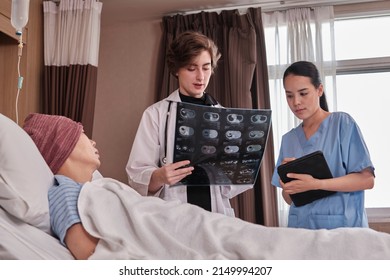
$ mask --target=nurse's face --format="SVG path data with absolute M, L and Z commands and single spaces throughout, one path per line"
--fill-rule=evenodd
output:
M 205 90 L 208 85 L 210 78 L 212 74 L 211 59 L 210 53 L 206 50 L 202 52 L 188 65 L 179 69 L 178 73 L 179 89 L 182 94 L 193 97 L 198 98 L 202 97 Z
M 284 85 L 286 96 L 287 102 L 291 110 L 298 119 L 304 120 L 309 118 L 314 115 L 315 112 L 320 109 L 319 101 L 320 97 L 323 93 L 323 88 L 322 84 L 317 88 L 312 84 L 310 78 L 305 76 L 299 76 L 291 74 L 284 79 Z

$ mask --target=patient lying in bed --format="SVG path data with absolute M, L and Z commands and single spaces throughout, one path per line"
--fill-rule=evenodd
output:
M 65 138 L 51 137 L 49 142 L 45 141 L 41 143 L 35 138 L 38 148 L 44 143 L 53 149 L 46 158 L 49 166 L 54 166 L 47 159 L 52 157 L 53 161 L 58 161 L 58 156 L 63 156 L 65 160 L 56 173 L 62 175 L 65 182 L 61 185 L 56 182 L 52 188 L 79 186 L 75 192 L 73 203 L 77 203 L 77 213 L 74 212 L 74 204 L 69 207 L 77 217 L 64 225 L 69 230 L 57 229 L 55 223 L 62 224 L 53 212 L 52 228 L 76 258 L 103 259 L 390 259 L 390 235 L 369 229 L 355 228 L 343 228 L 332 230 L 313 230 L 282 228 L 270 228 L 250 223 L 234 218 L 206 211 L 196 206 L 173 201 L 165 201 L 158 198 L 141 196 L 131 188 L 114 179 L 104 178 L 91 181 L 92 175 L 100 163 L 94 141 L 87 140 L 78 129 L 73 129 L 74 147 L 70 148 L 66 144 L 57 145 L 57 140 L 71 140 L 67 133 Z M 27 121 L 25 127 L 34 140 L 31 130 L 43 126 L 46 133 L 39 137 L 57 133 L 62 120 L 76 127 L 80 124 L 54 116 L 35 115 Z M 75 250 L 70 242 L 79 242 L 83 238 L 90 239 L 89 245 Z M 54 209 L 68 211 L 68 206 L 57 205 L 54 200 L 50 202 Z M 72 235 L 69 229 L 78 224 L 77 234 Z M 45 118 L 51 124 L 49 130 L 40 119 Z M 1 206 L 7 209 L 7 205 L 0 199 Z M 42 221 L 33 225 L 41 228 Z M 50 120 L 58 120 L 54 126 Z M 66 152 L 62 151 L 63 147 L 68 147 Z M 15 215 L 24 216 L 17 213 L 11 213 Z M 62 168 L 63 163 L 68 167 Z

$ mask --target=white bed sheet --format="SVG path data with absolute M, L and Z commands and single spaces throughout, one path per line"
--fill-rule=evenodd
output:
M 3 260 L 70 260 L 74 258 L 65 247 L 60 244 L 58 240 L 42 230 L 23 222 L 10 215 L 0 208 L 0 259 Z
M 85 184 L 80 194 L 79 207 L 81 218 L 87 230 L 93 235 L 100 238 L 96 251 L 90 258 L 95 260 L 136 259 L 263 259 L 277 260 L 308 259 L 386 259 L 390 259 L 390 234 L 378 232 L 371 229 L 355 228 L 343 228 L 332 230 L 313 230 L 265 227 L 215 213 L 211 213 L 193 205 L 166 201 L 156 197 L 142 197 L 130 187 L 112 179 L 103 178 Z M 10 215 L 0 208 L 0 259 L 13 260 L 72 260 L 73 256 L 58 240 L 45 232 Z
M 164 201 L 156 197 L 143 197 L 131 188 L 113 179 L 104 178 L 85 184 L 81 191 L 78 205 L 82 222 L 88 232 L 101 239 L 91 259 L 269 259 L 273 260 L 282 259 L 353 259 L 390 259 L 390 234 L 382 233 L 366 228 L 342 228 L 331 230 L 314 230 L 265 227 L 215 213 L 211 213 L 192 205 L 184 203 Z

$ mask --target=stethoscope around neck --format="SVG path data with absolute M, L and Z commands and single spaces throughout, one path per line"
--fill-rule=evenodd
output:
M 161 161 L 162 161 L 162 164 L 165 165 L 167 164 L 167 147 L 168 129 L 168 123 L 170 112 L 172 101 L 167 101 L 169 102 L 168 107 L 166 118 L 165 126 L 164 143 L 164 156 Z

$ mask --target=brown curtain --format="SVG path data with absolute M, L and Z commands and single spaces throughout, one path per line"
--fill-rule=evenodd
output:
M 83 123 L 85 133 L 90 137 L 92 136 L 93 120 L 95 104 L 95 97 L 97 78 L 97 67 L 88 64 L 88 65 L 51 66 L 44 66 L 44 73 L 43 102 L 42 107 L 43 113 L 50 114 L 60 115 L 68 117 L 76 121 Z
M 164 98 L 178 87 L 177 80 L 170 75 L 165 60 L 166 50 L 174 38 L 180 33 L 187 30 L 194 30 L 199 31 L 213 39 L 219 48 L 222 55 L 215 72 L 210 81 L 207 91 L 212 95 L 225 107 L 270 109 L 270 102 L 268 84 L 268 78 L 264 37 L 261 15 L 261 8 L 251 8 L 244 14 L 240 14 L 238 10 L 221 11 L 220 13 L 212 12 L 201 12 L 196 14 L 169 16 L 163 18 L 163 37 L 161 46 L 158 82 L 161 85 L 157 94 L 157 100 Z M 271 226 L 277 226 L 278 222 L 276 202 L 276 189 L 270 185 L 274 165 L 273 148 L 273 140 L 270 136 L 262 162 L 260 173 L 253 189 L 239 195 L 231 200 L 232 205 L 235 209 L 237 217 L 250 222 Z

